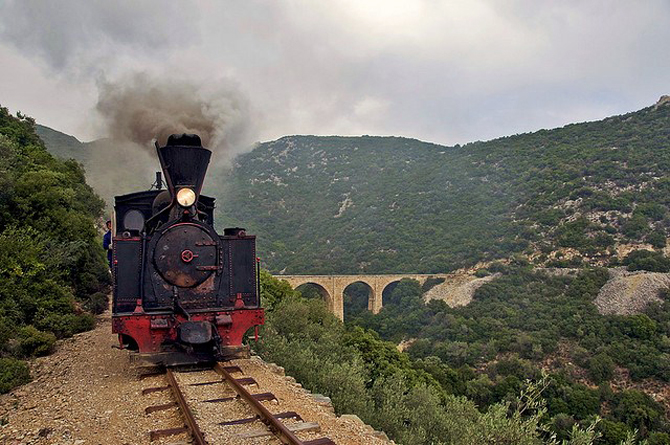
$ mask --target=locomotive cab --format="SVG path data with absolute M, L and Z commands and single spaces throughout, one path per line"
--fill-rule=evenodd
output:
M 264 313 L 259 300 L 258 275 L 254 236 L 239 228 L 225 229 L 222 236 L 213 228 L 215 199 L 200 194 L 212 152 L 202 146 L 199 137 L 194 135 L 171 135 L 164 147 L 156 146 L 158 156 L 167 184 L 167 190 L 152 190 L 115 197 L 116 233 L 113 239 L 113 269 L 114 287 L 113 310 L 113 332 L 118 333 L 121 347 L 135 350 L 150 360 L 167 364 L 227 359 L 248 355 L 248 349 L 242 342 L 244 334 L 250 329 L 264 323 Z

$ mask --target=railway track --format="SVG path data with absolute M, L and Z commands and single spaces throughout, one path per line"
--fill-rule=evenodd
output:
M 183 425 L 153 430 L 149 433 L 151 441 L 162 440 L 166 437 L 181 435 L 189 436 L 193 444 L 200 445 L 207 445 L 249 443 L 276 443 L 278 439 L 284 445 L 335 445 L 333 441 L 326 437 L 301 439 L 300 436 L 314 436 L 320 429 L 318 424 L 304 421 L 295 411 L 273 412 L 280 408 L 280 403 L 272 393 L 258 391 L 258 384 L 253 377 L 238 376 L 244 372 L 239 366 L 216 363 L 210 367 L 187 370 L 163 369 L 147 374 L 142 378 L 161 376 L 165 378 L 165 385 L 149 387 L 143 390 L 142 395 L 172 394 L 168 402 L 163 395 L 159 396 L 156 403 L 144 409 L 147 415 L 162 412 L 170 413 L 165 417 L 169 423 L 179 422 Z M 163 422 L 157 419 L 158 424 Z

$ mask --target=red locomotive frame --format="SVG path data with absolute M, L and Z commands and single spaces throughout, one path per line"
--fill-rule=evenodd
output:
M 166 344 L 177 342 L 178 337 L 177 328 L 184 322 L 188 321 L 185 317 L 171 313 L 145 313 L 138 301 L 138 308 L 133 314 L 113 316 L 112 332 L 119 334 L 120 347 L 124 348 L 124 335 L 128 336 L 136 342 L 138 353 L 142 356 L 159 361 L 163 361 L 169 356 L 174 356 L 174 352 L 161 352 L 161 348 Z M 264 309 L 238 309 L 236 310 L 196 313 L 192 314 L 190 321 L 206 321 L 211 323 L 215 326 L 222 341 L 222 351 L 225 356 L 243 356 L 248 353 L 248 348 L 242 344 L 244 334 L 253 327 L 264 324 Z

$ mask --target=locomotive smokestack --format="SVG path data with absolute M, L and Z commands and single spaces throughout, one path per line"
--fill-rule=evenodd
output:
M 165 146 L 161 147 L 156 143 L 157 152 L 170 194 L 174 197 L 179 189 L 188 187 L 193 190 L 198 197 L 200 194 L 212 152 L 202 146 L 200 136 L 191 134 L 174 135 L 169 136 Z

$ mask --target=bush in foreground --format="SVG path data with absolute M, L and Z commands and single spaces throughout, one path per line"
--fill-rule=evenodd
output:
M 20 328 L 17 337 L 20 354 L 25 357 L 46 355 L 51 352 L 56 340 L 56 338 L 53 333 L 40 331 L 33 326 L 27 326 Z
M 6 393 L 15 387 L 29 382 L 31 380 L 29 369 L 26 363 L 13 358 L 0 358 L 0 394 Z
M 102 300 L 99 295 L 111 283 L 95 222 L 101 215 L 104 203 L 86 183 L 83 168 L 73 160 L 64 161 L 51 155 L 35 132 L 35 121 L 17 112 L 17 117 L 11 116 L 6 108 L 0 107 L 0 358 L 0 379 L 2 393 L 29 380 L 28 366 L 14 359 L 48 354 L 52 350 L 55 340 L 92 328 L 95 320 L 91 314 L 80 314 L 82 306 L 96 312 L 100 310 Z

